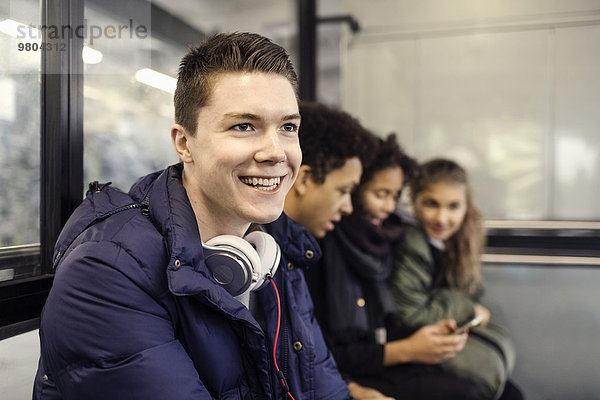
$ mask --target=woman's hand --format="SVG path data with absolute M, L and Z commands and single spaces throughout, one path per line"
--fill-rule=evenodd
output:
M 425 326 L 419 329 L 408 338 L 387 343 L 384 349 L 384 365 L 390 365 L 408 362 L 417 362 L 431 364 L 436 364 L 447 360 L 453 357 L 464 348 L 468 335 L 467 333 L 459 334 L 453 334 L 457 327 L 454 320 L 449 319 L 445 320 L 441 320 L 434 324 Z
M 474 305 L 475 311 L 475 316 L 483 315 L 482 316 L 483 318 L 481 323 L 479 325 L 483 326 L 487 325 L 490 319 L 491 315 L 490 311 L 485 307 L 479 304 Z
M 351 397 L 352 397 L 356 400 L 395 400 L 393 397 L 389 397 L 374 389 L 368 387 L 362 386 L 355 382 L 348 382 L 347 386 L 350 392 Z

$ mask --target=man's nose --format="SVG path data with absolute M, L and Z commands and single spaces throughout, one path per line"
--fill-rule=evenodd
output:
M 273 128 L 266 131 L 261 139 L 260 147 L 256 153 L 255 158 L 257 162 L 263 162 L 267 161 L 277 163 L 286 160 L 286 154 L 284 149 L 281 143 L 281 139 L 276 129 Z

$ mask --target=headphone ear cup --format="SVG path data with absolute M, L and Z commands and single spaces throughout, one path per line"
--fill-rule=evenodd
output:
M 268 273 L 272 277 L 275 273 L 279 264 L 281 256 L 281 251 L 279 246 L 273 237 L 267 233 L 260 231 L 253 231 L 244 237 L 256 250 L 256 252 L 261 261 L 260 268 L 254 269 L 258 276 L 257 287 L 250 288 L 253 290 L 260 288 L 266 282 L 265 278 Z
M 247 291 L 255 277 L 255 271 L 261 269 L 261 260 L 256 251 L 249 242 L 239 237 L 232 235 L 220 235 L 209 240 L 202 244 L 205 255 L 205 261 L 215 280 L 227 290 L 232 296 L 237 296 Z

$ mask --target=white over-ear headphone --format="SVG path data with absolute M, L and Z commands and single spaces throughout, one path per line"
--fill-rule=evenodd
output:
M 202 244 L 206 264 L 214 280 L 223 287 L 240 302 L 249 308 L 249 297 L 250 291 L 259 289 L 266 285 L 274 275 L 279 265 L 281 254 L 280 247 L 272 236 L 262 231 L 253 231 L 242 238 L 231 235 L 223 235 L 215 237 Z M 283 373 L 278 367 L 276 358 L 277 338 L 279 334 L 280 320 L 280 305 L 279 294 L 273 280 L 273 286 L 277 299 L 278 321 L 273 350 L 273 360 L 276 372 L 284 390 L 291 399 L 293 399 Z
M 279 264 L 281 253 L 279 246 L 271 235 L 261 231 L 253 231 L 242 238 L 232 235 L 223 235 L 215 237 L 202 244 L 206 264 L 214 280 L 223 287 L 233 296 L 239 299 L 246 298 L 250 291 L 262 288 L 275 273 Z M 247 306 L 245 301 L 240 300 Z

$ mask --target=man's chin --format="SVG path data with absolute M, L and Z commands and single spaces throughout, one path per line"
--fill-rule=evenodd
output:
M 267 224 L 272 222 L 276 220 L 281 216 L 282 212 L 282 210 L 281 210 L 277 213 L 270 213 L 267 215 L 263 215 L 253 218 L 253 223 L 258 224 Z

